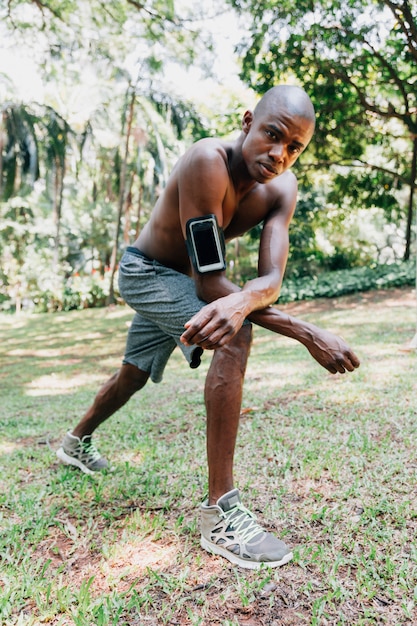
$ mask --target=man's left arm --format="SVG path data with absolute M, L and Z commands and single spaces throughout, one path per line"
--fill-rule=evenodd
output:
M 354 371 L 360 364 L 359 358 L 344 340 L 340 337 L 311 323 L 289 315 L 275 307 L 269 307 L 260 311 L 256 311 L 249 316 L 250 321 L 271 331 L 294 339 L 304 345 L 311 355 L 318 363 L 332 374 L 350 372 Z

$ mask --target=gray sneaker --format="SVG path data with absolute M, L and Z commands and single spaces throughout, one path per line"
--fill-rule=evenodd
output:
M 288 546 L 273 535 L 267 532 L 257 523 L 254 515 L 241 504 L 239 491 L 235 489 L 222 496 L 215 505 L 208 505 L 208 500 L 201 504 L 201 546 L 209 552 L 223 556 L 231 562 L 247 569 L 258 569 L 263 564 L 272 567 L 278 567 L 290 561 L 293 555 Z
M 68 432 L 64 438 L 61 446 L 56 453 L 59 459 L 66 464 L 72 465 L 78 467 L 83 472 L 90 475 L 101 470 L 109 469 L 109 465 L 106 459 L 103 458 L 95 447 L 91 440 L 91 435 L 85 436 L 81 439 Z

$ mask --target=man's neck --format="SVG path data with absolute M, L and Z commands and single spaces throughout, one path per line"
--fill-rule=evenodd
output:
M 235 191 L 238 196 L 242 197 L 248 193 L 257 183 L 249 174 L 247 167 L 242 154 L 242 146 L 246 135 L 242 132 L 236 140 L 230 143 L 230 147 L 227 151 L 228 155 L 228 167 Z

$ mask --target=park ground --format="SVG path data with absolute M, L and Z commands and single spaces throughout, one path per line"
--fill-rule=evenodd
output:
M 54 453 L 65 431 L 81 416 L 100 384 L 118 368 L 131 313 L 126 307 L 31 316 L 1 316 L 0 333 L 1 438 L 0 443 L 0 622 L 3 626 L 50 624 L 54 626 L 146 625 L 265 626 L 417 624 L 417 445 L 417 353 L 405 350 L 416 331 L 416 292 L 410 288 L 362 293 L 334 300 L 318 300 L 287 305 L 282 309 L 342 335 L 358 354 L 363 365 L 354 373 L 332 376 L 320 367 L 298 343 L 257 328 L 247 376 L 236 459 L 236 482 L 245 504 L 255 512 L 261 522 L 293 547 L 294 561 L 278 570 L 243 571 L 199 548 L 198 507 L 206 491 L 203 389 L 208 357 L 199 370 L 190 371 L 175 352 L 161 384 L 148 386 L 97 432 L 96 444 L 113 465 L 111 473 L 90 477 L 59 463 Z

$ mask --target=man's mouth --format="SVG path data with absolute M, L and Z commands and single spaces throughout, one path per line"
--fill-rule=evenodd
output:
M 273 177 L 278 175 L 278 172 L 274 167 L 267 163 L 261 162 L 260 164 L 261 168 L 268 178 L 269 177 Z

